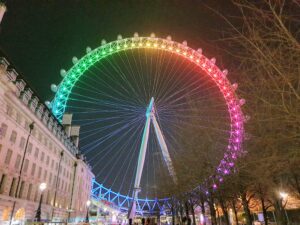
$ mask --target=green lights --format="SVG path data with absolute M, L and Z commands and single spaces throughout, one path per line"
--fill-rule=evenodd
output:
M 108 50 L 111 52 L 114 50 L 111 48 Z
M 104 51 L 102 51 L 102 55 L 105 55 L 107 53 Z

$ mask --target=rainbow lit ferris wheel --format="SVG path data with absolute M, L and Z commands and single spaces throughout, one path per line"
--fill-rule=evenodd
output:
M 187 46 L 186 42 L 180 43 L 173 41 L 170 36 L 165 39 L 158 38 L 153 34 L 149 37 L 140 37 L 136 32 L 132 38 L 123 38 L 119 35 L 117 40 L 109 43 L 103 40 L 101 46 L 92 50 L 88 47 L 85 55 L 79 61 L 75 56 L 72 60 L 74 64 L 68 71 L 61 70 L 61 75 L 63 79 L 59 85 L 52 85 L 52 89 L 56 94 L 50 106 L 54 115 L 61 121 L 65 112 L 71 112 L 73 116 L 73 121 L 81 126 L 80 137 L 80 148 L 92 166 L 96 177 L 94 182 L 93 197 L 113 202 L 124 210 L 130 209 L 132 217 L 137 212 L 151 212 L 159 210 L 168 205 L 168 196 L 163 199 L 158 199 L 158 184 L 162 178 L 177 183 L 176 171 L 171 163 L 182 150 L 180 141 L 185 130 L 200 126 L 203 130 L 213 132 L 212 149 L 218 153 L 216 168 L 212 188 L 217 188 L 219 184 L 223 182 L 224 177 L 232 172 L 236 158 L 241 154 L 242 149 L 244 117 L 240 107 L 246 102 L 235 95 L 236 84 L 231 85 L 226 76 L 227 70 L 221 71 L 215 64 L 215 58 L 209 59 L 204 56 L 201 49 L 195 50 Z

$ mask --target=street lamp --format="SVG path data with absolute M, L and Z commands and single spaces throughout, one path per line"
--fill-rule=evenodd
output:
M 89 223 L 89 209 L 91 202 L 89 199 L 86 203 L 87 209 L 86 217 L 85 222 L 88 223 Z
M 286 192 L 280 192 L 279 194 L 282 199 L 287 199 L 288 195 Z
M 287 203 L 288 193 L 284 192 L 279 192 L 279 196 L 280 195 L 282 201 L 285 200 L 286 200 L 285 204 L 283 206 L 283 210 L 284 210 L 287 221 L 288 225 L 289 224 L 289 220 L 287 212 L 285 208 L 285 206 Z
M 34 122 L 32 122 L 29 126 L 29 133 L 27 137 L 25 148 L 24 152 L 23 153 L 21 164 L 18 177 L 17 182 L 16 190 L 14 195 L 15 199 L 13 203 L 12 210 L 11 212 L 9 225 L 13 224 L 12 223 L 14 213 L 16 204 L 16 199 L 20 197 L 19 194 L 19 187 L 22 175 L 24 163 L 27 151 L 29 140 L 32 132 L 34 128 Z M 0 4 L 1 6 L 1 2 Z
M 41 183 L 39 186 L 39 190 L 40 188 L 41 194 L 39 203 L 36 213 L 35 218 L 37 222 L 40 222 L 41 220 L 41 207 L 43 196 L 43 191 L 46 189 L 47 185 L 46 183 Z

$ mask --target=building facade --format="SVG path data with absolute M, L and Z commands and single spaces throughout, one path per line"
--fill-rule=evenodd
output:
M 42 204 L 42 219 L 62 221 L 84 218 L 87 211 L 86 203 L 90 197 L 92 179 L 94 178 L 90 167 L 79 153 L 78 146 L 79 127 L 71 125 L 71 115 L 67 115 L 63 120 L 63 125 L 57 121 L 51 112 L 32 90 L 24 80 L 9 64 L 5 58 L 1 58 L 0 61 L 0 224 L 7 224 L 11 221 L 15 224 L 24 221 L 34 219 L 37 208 L 42 194 L 39 188 L 41 183 L 47 183 L 47 188 L 43 191 Z

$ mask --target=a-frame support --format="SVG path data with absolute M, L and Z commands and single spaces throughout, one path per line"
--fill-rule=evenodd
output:
M 136 202 L 138 198 L 138 194 L 140 191 L 140 184 L 146 153 L 149 136 L 150 124 L 151 120 L 152 121 L 156 135 L 157 138 L 165 161 L 169 172 L 171 176 L 173 179 L 174 183 L 177 183 L 177 179 L 168 150 L 166 143 L 164 139 L 163 135 L 156 118 L 155 113 L 154 102 L 154 98 L 152 97 L 146 112 L 146 121 L 144 129 L 143 134 L 142 140 L 139 153 L 138 162 L 135 179 L 132 204 L 128 212 L 128 218 L 134 219 L 136 211 Z

